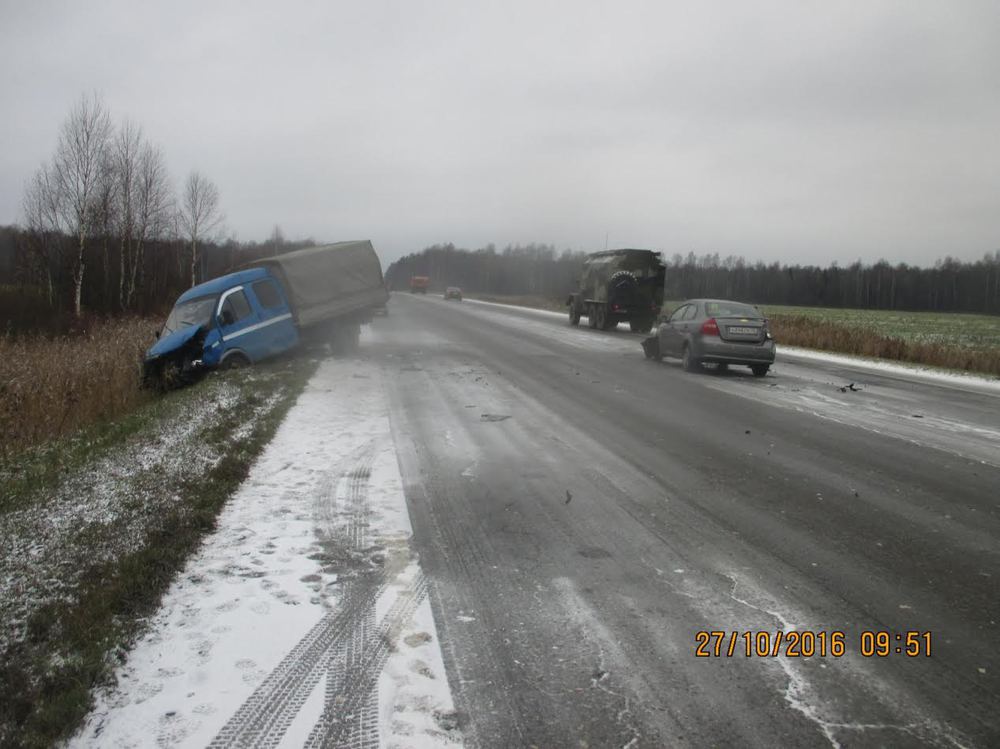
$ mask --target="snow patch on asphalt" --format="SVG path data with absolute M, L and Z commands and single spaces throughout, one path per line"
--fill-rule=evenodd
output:
M 217 528 L 169 590 L 148 631 L 116 673 L 117 685 L 97 695 L 96 706 L 72 743 L 77 746 L 220 745 L 301 745 L 349 742 L 353 746 L 452 746 L 461 742 L 423 576 L 408 542 L 412 534 L 388 418 L 388 409 L 378 368 L 366 360 L 329 360 L 323 363 L 244 483 L 220 515 Z

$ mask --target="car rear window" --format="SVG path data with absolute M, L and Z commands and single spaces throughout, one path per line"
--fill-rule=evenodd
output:
M 756 318 L 761 317 L 761 313 L 753 307 L 747 304 L 728 302 L 705 302 L 706 313 L 710 316 L 719 316 L 752 317 Z

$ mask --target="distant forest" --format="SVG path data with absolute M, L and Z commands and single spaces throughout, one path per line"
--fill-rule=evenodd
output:
M 38 249 L 42 244 L 32 231 L 12 226 L 0 227 L 0 335 L 9 330 L 39 330 L 60 331 L 73 323 L 74 272 L 76 238 L 61 234 L 50 234 L 45 238 L 43 254 Z M 85 315 L 107 316 L 128 313 L 143 315 L 165 315 L 180 293 L 191 287 L 191 247 L 188 238 L 174 237 L 147 240 L 135 273 L 135 292 L 125 298 L 121 293 L 123 275 L 130 270 L 122 261 L 123 243 L 120 236 L 110 233 L 90 236 L 82 259 L 87 271 L 82 280 L 82 307 Z M 203 240 L 199 248 L 195 275 L 198 282 L 222 275 L 252 260 L 314 245 L 313 240 L 287 241 L 276 226 L 272 236 L 265 242 L 213 241 Z
M 976 262 L 966 262 L 947 257 L 926 268 L 901 263 L 893 265 L 883 260 L 869 265 L 859 261 L 847 266 L 822 267 L 755 262 L 732 256 L 723 259 L 717 254 L 664 257 L 666 265 L 665 299 L 674 300 L 696 297 L 720 297 L 761 304 L 923 311 L 940 311 L 1000 314 L 1000 249 Z M 567 250 L 559 252 L 551 245 L 509 246 L 499 251 L 492 245 L 471 251 L 447 244 L 435 245 L 397 260 L 386 271 L 387 280 L 395 291 L 407 289 L 411 275 L 429 275 L 433 289 L 459 285 L 465 292 L 501 295 L 538 295 L 559 300 L 573 291 L 586 254 Z

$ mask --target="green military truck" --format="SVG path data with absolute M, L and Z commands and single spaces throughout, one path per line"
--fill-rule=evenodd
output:
M 589 327 L 607 330 L 615 328 L 619 322 L 628 322 L 633 332 L 649 332 L 663 304 L 665 269 L 659 253 L 640 249 L 618 249 L 589 254 L 585 262 L 577 291 L 569 295 L 567 302 L 570 324 L 576 326 L 584 315 L 588 318 Z

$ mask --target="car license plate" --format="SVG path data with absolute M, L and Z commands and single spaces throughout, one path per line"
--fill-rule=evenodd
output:
M 727 329 L 730 334 L 741 335 L 756 335 L 758 332 L 758 328 L 742 326 L 732 326 Z

